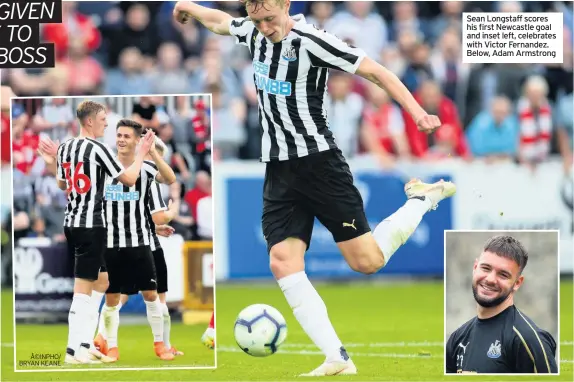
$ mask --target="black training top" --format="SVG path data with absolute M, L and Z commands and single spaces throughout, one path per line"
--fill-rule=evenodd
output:
M 512 305 L 494 317 L 487 319 L 481 319 L 474 317 L 459 328 L 450 336 L 446 346 L 446 373 L 557 373 L 556 352 L 556 343 L 553 337 L 547 332 L 537 327 L 531 319 Z

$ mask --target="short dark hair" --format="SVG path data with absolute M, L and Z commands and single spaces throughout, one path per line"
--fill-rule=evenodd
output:
M 106 107 L 102 104 L 97 102 L 91 101 L 83 101 L 77 106 L 76 115 L 77 118 L 82 124 L 86 118 L 91 115 L 95 115 L 101 111 L 106 110 Z
M 121 127 L 128 127 L 133 129 L 137 138 L 141 137 L 143 129 L 143 126 L 139 123 L 133 120 L 129 119 L 122 119 L 117 123 L 116 130 L 120 128 Z
M 518 240 L 510 236 L 504 235 L 491 237 L 484 245 L 484 251 L 494 253 L 499 256 L 515 261 L 519 266 L 519 274 L 521 274 L 528 261 L 528 252 Z

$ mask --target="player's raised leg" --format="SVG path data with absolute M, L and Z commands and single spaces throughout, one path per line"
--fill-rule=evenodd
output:
M 341 251 L 352 269 L 367 274 L 375 273 L 387 264 L 396 252 L 408 239 L 416 229 L 425 214 L 431 210 L 437 208 L 439 202 L 455 194 L 456 188 L 452 182 L 441 181 L 431 184 L 424 183 L 417 179 L 415 179 L 405 185 L 405 189 L 408 199 L 405 204 L 394 213 L 379 223 L 372 233 L 368 232 L 349 240 L 336 240 Z M 356 225 L 361 224 L 364 214 L 357 211 L 355 214 L 347 214 L 347 220 L 354 219 L 354 215 L 360 215 L 356 219 L 354 228 L 341 223 L 341 230 L 356 230 Z

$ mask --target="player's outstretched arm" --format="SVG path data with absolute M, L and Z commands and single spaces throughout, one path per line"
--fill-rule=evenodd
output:
M 142 144 L 135 158 L 134 163 L 118 176 L 118 180 L 123 184 L 129 187 L 134 186 L 140 174 L 141 168 L 145 157 L 148 153 L 154 141 L 155 136 L 152 130 L 149 130 L 142 140 Z
M 188 1 L 177 1 L 173 14 L 177 21 L 185 25 L 191 17 L 197 20 L 208 29 L 214 33 L 221 35 L 230 35 L 229 26 L 232 16 L 222 11 L 205 7 Z
M 439 119 L 435 116 L 427 114 L 425 110 L 421 107 L 407 88 L 396 75 L 369 57 L 365 57 L 361 62 L 356 72 L 356 74 L 372 82 L 387 91 L 391 97 L 399 103 L 411 116 L 416 123 L 420 131 L 430 133 L 437 129 L 441 124 Z

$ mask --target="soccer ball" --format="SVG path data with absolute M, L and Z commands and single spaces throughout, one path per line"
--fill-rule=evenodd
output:
M 263 304 L 255 304 L 247 307 L 240 312 L 235 322 L 234 331 L 234 336 L 239 347 L 246 353 L 252 356 L 259 357 L 264 357 L 274 354 L 285 340 L 287 336 L 286 320 L 278 310 L 271 306 Z

